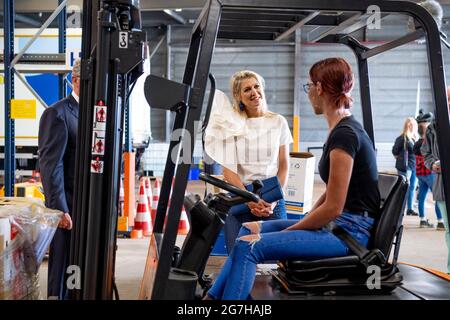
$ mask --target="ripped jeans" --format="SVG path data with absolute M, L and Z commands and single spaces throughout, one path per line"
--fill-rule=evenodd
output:
M 280 199 L 273 211 L 273 214 L 266 218 L 257 217 L 250 213 L 250 212 L 237 215 L 233 215 L 232 211 L 234 207 L 231 208 L 227 216 L 226 221 L 224 228 L 224 232 L 226 243 L 227 253 L 230 254 L 237 238 L 239 234 L 242 224 L 246 222 L 258 221 L 262 220 L 266 221 L 267 220 L 286 219 L 287 215 L 285 207 L 285 203 L 284 199 Z
M 239 236 L 231 253 L 227 259 L 220 273 L 208 293 L 211 298 L 219 300 L 238 300 L 249 299 L 255 278 L 257 264 L 269 260 L 296 259 L 312 260 L 316 259 L 349 255 L 350 251 L 346 245 L 325 227 L 317 230 L 305 230 L 281 231 L 294 224 L 299 220 L 272 220 L 260 222 L 260 233 L 255 235 L 257 239 L 250 241 L 243 240 L 239 237 L 252 233 L 245 225 L 241 228 Z M 334 221 L 364 246 L 367 246 L 374 219 L 344 212 Z

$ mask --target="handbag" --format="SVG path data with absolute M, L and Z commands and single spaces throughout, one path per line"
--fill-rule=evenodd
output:
M 260 197 L 267 202 L 270 203 L 280 200 L 284 198 L 283 189 L 282 189 L 277 176 L 276 176 L 262 180 L 263 186 L 260 191 Z M 229 214 L 236 216 L 237 215 L 247 214 L 245 213 L 251 214 L 250 209 L 246 203 L 245 203 L 230 207 Z M 244 186 L 248 191 L 253 192 L 253 184 L 249 184 Z

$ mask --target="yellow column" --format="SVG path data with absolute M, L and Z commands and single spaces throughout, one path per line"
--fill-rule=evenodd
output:
M 300 117 L 297 115 L 293 115 L 293 141 L 294 139 L 293 148 L 293 152 L 299 152 L 300 136 Z

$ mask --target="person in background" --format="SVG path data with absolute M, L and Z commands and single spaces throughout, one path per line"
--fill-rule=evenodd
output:
M 78 58 L 74 63 L 71 77 L 73 89 L 70 95 L 47 108 L 42 115 L 39 126 L 39 136 L 38 141 L 40 172 L 45 196 L 45 205 L 49 208 L 64 211 L 64 216 L 55 234 L 50 246 L 48 265 L 48 277 L 47 294 L 49 299 L 64 299 L 66 292 L 65 276 L 69 258 L 72 222 L 71 217 L 73 202 L 75 171 L 75 163 L 77 140 L 81 62 Z
M 413 210 L 413 205 L 416 183 L 415 155 L 413 149 L 415 143 L 418 139 L 417 123 L 415 119 L 409 116 L 405 121 L 401 135 L 396 138 L 394 145 L 392 149 L 392 153 L 396 159 L 395 166 L 399 174 L 405 176 L 409 184 L 409 189 L 407 195 L 407 210 L 406 214 L 415 216 L 419 215 Z
M 374 147 L 363 127 L 349 111 L 352 101 L 351 95 L 354 79 L 352 70 L 348 62 L 341 58 L 330 58 L 315 63 L 309 71 L 310 79 L 304 87 L 316 115 L 323 115 L 328 125 L 329 133 L 319 164 L 320 177 L 326 182 L 326 190 L 314 205 L 310 212 L 300 219 L 285 219 L 244 223 L 234 248 L 204 300 L 249 299 L 255 278 L 257 264 L 268 260 L 297 259 L 306 259 L 310 260 L 331 257 L 345 256 L 352 253 L 346 244 L 333 234 L 327 226 L 332 221 L 344 229 L 363 246 L 367 247 L 374 223 L 380 217 L 380 195 L 378 187 L 378 172 Z
M 435 179 L 436 174 L 426 168 L 424 162 L 424 158 L 421 152 L 421 147 L 423 143 L 426 131 L 434 116 L 431 112 L 425 113 L 421 110 L 416 118 L 418 125 L 419 139 L 414 146 L 414 152 L 416 156 L 416 174 L 419 182 L 418 201 L 418 206 L 420 221 L 420 228 L 428 227 L 433 229 L 434 225 L 425 218 L 425 201 L 429 190 L 432 190 L 433 183 Z M 441 212 L 436 202 L 435 205 L 435 209 L 437 220 L 437 230 L 445 230 Z
M 445 201 L 445 196 L 441 171 L 440 159 L 437 138 L 436 124 L 434 120 L 428 127 L 426 133 L 424 141 L 421 147 L 421 153 L 423 154 L 425 166 L 434 173 L 436 174 L 436 178 L 434 182 L 432 190 L 434 199 L 439 207 L 444 221 L 446 245 L 448 250 L 447 265 L 447 273 L 450 274 L 450 236 L 448 214 Z M 447 89 L 447 95 L 449 110 L 450 113 L 450 86 Z

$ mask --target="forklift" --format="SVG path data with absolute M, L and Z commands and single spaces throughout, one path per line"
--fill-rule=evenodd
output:
M 302 26 L 331 26 L 316 42 L 345 45 L 353 51 L 357 60 L 363 124 L 371 140 L 375 143 L 368 69 L 370 58 L 415 40 L 425 38 L 427 50 L 433 101 L 447 208 L 450 213 L 450 151 L 442 137 L 450 137 L 450 129 L 441 43 L 445 41 L 432 15 L 422 6 L 407 1 L 283 0 L 208 0 L 193 28 L 183 81 L 177 82 L 151 75 L 145 81 L 145 96 L 151 107 L 175 112 L 173 131 L 182 130 L 183 134 L 176 140 L 170 142 L 158 206 L 141 293 L 142 299 L 195 299 L 195 285 L 208 285 L 203 273 L 207 254 L 221 225 L 219 220 L 207 241 L 194 234 L 190 242 L 193 249 L 197 244 L 203 248 L 202 255 L 195 265 L 186 262 L 195 250 L 184 248 L 177 258 L 175 243 L 183 203 L 187 203 L 192 213 L 191 224 L 200 223 L 204 216 L 223 218 L 227 206 L 234 202 L 253 201 L 257 194 L 236 190 L 203 174 L 202 179 L 228 190 L 232 195 L 213 195 L 202 202 L 197 198 L 184 199 L 190 164 L 181 160 L 185 154 L 192 155 L 196 137 L 195 122 L 200 120 L 214 48 L 217 39 L 237 39 L 274 41 L 284 38 Z M 117 214 L 123 117 L 127 107 L 129 92 L 133 84 L 142 73 L 146 35 L 142 32 L 138 0 L 85 0 L 83 10 L 82 62 L 79 129 L 75 188 L 74 223 L 71 245 L 70 264 L 79 265 L 82 271 L 81 289 L 70 289 L 70 299 L 113 299 Z M 350 247 L 354 254 L 341 261 L 330 259 L 311 261 L 280 261 L 280 267 L 273 274 L 256 276 L 257 287 L 268 289 L 251 292 L 254 299 L 351 299 L 360 298 L 383 299 L 450 299 L 450 282 L 445 278 L 418 267 L 396 263 L 402 231 L 401 215 L 406 184 L 400 177 L 380 174 L 384 203 L 382 209 L 387 218 L 395 218 L 389 225 L 379 222 L 370 252 L 362 252 L 356 247 Z M 414 31 L 390 42 L 369 48 L 352 36 L 354 32 L 366 27 L 371 14 L 367 9 L 374 6 L 379 9 L 380 17 L 398 13 L 414 18 Z M 355 285 L 353 273 L 374 262 L 382 268 L 383 288 L 377 295 L 362 288 L 363 278 Z M 92 154 L 92 133 L 100 129 L 105 131 L 105 153 L 101 156 Z M 106 111 L 106 120 L 103 124 L 94 116 L 101 110 Z M 199 210 L 204 213 L 195 222 L 194 212 Z M 329 269 L 337 264 L 340 271 L 336 274 Z M 170 190 L 173 176 L 175 177 L 172 194 Z M 392 248 L 394 258 L 388 261 Z M 172 161 L 172 155 L 177 155 L 177 161 Z M 379 239 L 388 233 L 388 239 Z M 191 150 L 182 149 L 186 144 Z M 167 211 L 167 222 L 164 226 Z

